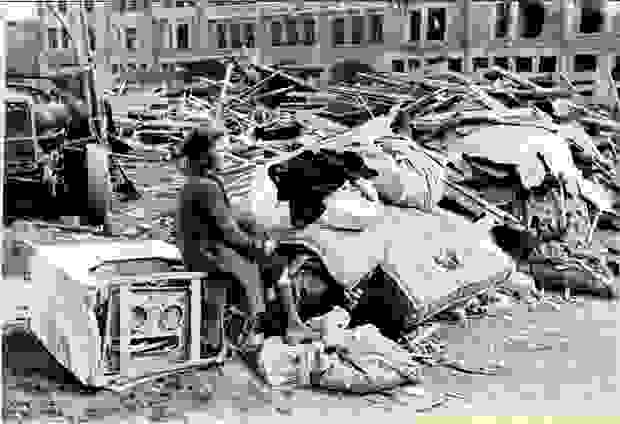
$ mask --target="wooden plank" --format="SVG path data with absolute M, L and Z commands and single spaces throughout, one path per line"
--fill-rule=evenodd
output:
M 201 325 L 202 319 L 201 315 L 202 309 L 201 305 L 202 301 L 201 292 L 201 279 L 192 279 L 190 289 L 190 312 L 191 316 L 190 329 L 190 339 L 189 360 L 194 361 L 200 360 L 201 329 Z
M 121 284 L 119 288 L 119 306 L 120 310 L 119 329 L 119 373 L 121 377 L 131 377 L 130 372 L 131 365 L 130 344 L 130 327 L 131 319 L 129 298 L 130 296 L 130 288 L 129 284 Z

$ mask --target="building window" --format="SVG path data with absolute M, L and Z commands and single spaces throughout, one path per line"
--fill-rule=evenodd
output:
M 384 38 L 383 17 L 382 15 L 371 15 L 370 18 L 371 33 L 370 42 L 375 43 L 382 43 Z
M 542 1 L 527 1 L 529 2 L 520 1 L 519 4 L 520 9 L 519 9 L 521 28 L 521 36 L 524 38 L 538 38 L 542 33 L 547 11 Z
M 62 48 L 65 49 L 69 48 L 70 44 L 70 38 L 69 34 L 67 30 L 63 28 L 62 33 Z
M 304 29 L 304 44 L 307 45 L 312 45 L 314 44 L 316 40 L 315 35 L 315 22 L 313 18 L 306 18 L 304 21 L 303 25 Z
M 127 65 L 128 71 L 130 72 L 134 72 L 138 69 L 137 68 L 136 64 L 131 63 Z
M 86 11 L 90 13 L 91 12 L 94 10 L 94 6 L 95 0 L 85 0 L 84 4 L 85 6 Z
M 508 34 L 509 12 L 510 14 L 509 8 L 505 7 L 508 5 L 503 1 L 496 4 L 496 11 L 495 34 L 495 38 L 505 38 Z
M 539 65 L 539 72 L 542 73 L 552 73 L 556 72 L 557 64 L 557 58 L 554 56 L 544 56 L 540 58 Z
M 508 57 L 495 57 L 494 60 L 494 65 L 504 69 L 509 70 L 510 68 L 510 61 Z
M 408 59 L 408 67 L 410 71 L 418 70 L 420 68 L 421 64 L 419 59 L 412 58 L 414 59 Z
M 420 41 L 421 37 L 421 33 L 422 17 L 420 10 L 415 10 L 410 13 L 409 20 L 409 40 L 413 42 Z
M 175 6 L 180 8 L 184 7 L 188 7 L 192 6 L 192 2 L 187 0 L 176 0 L 175 2 Z
M 49 49 L 58 49 L 59 47 L 58 40 L 58 36 L 59 34 L 58 29 L 54 28 L 48 28 L 47 32 L 48 44 Z
M 148 64 L 141 64 L 140 67 L 142 71 L 147 71 L 148 66 L 146 65 Z
M 160 44 L 162 48 L 168 48 L 170 47 L 168 43 L 169 39 L 170 39 L 169 32 L 169 25 L 167 20 L 166 19 L 162 19 L 159 23 L 160 27 Z
M 182 50 L 186 50 L 190 48 L 190 33 L 189 24 L 185 23 L 177 24 L 176 32 L 177 42 L 177 49 Z
M 127 0 L 127 10 L 130 11 L 136 11 L 137 9 L 137 0 Z
M 523 72 L 528 73 L 533 72 L 533 58 L 529 57 L 516 57 L 515 62 L 516 68 L 516 72 Z
M 589 34 L 598 33 L 602 31 L 602 29 L 605 17 L 600 10 L 597 10 L 592 7 L 585 7 L 581 9 L 581 17 L 579 25 L 579 31 L 584 34 Z
M 598 64 L 597 56 L 593 55 L 575 55 L 574 62 L 574 72 L 596 72 Z
M 161 6 L 161 0 L 151 0 L 151 6 Z
M 136 28 L 127 28 L 125 32 L 126 39 L 125 42 L 126 49 L 130 51 L 135 51 L 137 48 L 137 32 Z
M 404 73 L 405 71 L 405 65 L 403 60 L 397 59 L 399 60 L 393 60 L 392 63 L 392 72 L 399 73 Z
M 428 12 L 428 23 L 427 40 L 434 41 L 441 41 L 445 40 L 446 24 L 446 8 L 430 8 Z
M 241 29 L 241 25 L 237 23 L 232 23 L 231 25 L 230 23 L 231 41 L 231 47 L 234 49 L 240 49 L 242 46 Z
M 223 49 L 227 48 L 227 42 L 226 25 L 221 23 L 216 25 L 217 41 L 217 48 L 219 49 Z
M 117 74 L 119 71 L 119 65 L 117 64 L 112 64 L 112 72 L 113 74 Z
M 463 59 L 459 58 L 449 58 L 448 61 L 448 68 L 450 71 L 457 72 L 462 72 L 463 66 Z
M 275 46 L 281 46 L 282 44 L 283 32 L 283 26 L 281 22 L 277 21 L 273 21 L 271 24 L 272 41 L 272 45 Z
M 244 26 L 245 39 L 246 43 L 246 47 L 250 48 L 254 48 L 255 46 L 255 27 L 253 23 L 246 23 Z
M 285 24 L 286 28 L 287 44 L 290 45 L 296 45 L 298 41 L 297 23 L 296 19 L 292 18 L 287 18 Z
M 345 22 L 344 18 L 336 18 L 332 23 L 333 46 L 341 46 L 345 44 Z
M 97 50 L 96 49 L 96 35 L 94 29 L 91 27 L 90 26 L 88 30 L 89 38 L 90 50 L 93 51 Z
M 476 71 L 483 69 L 487 69 L 489 66 L 489 59 L 485 57 L 477 57 L 473 59 L 473 70 Z
M 58 11 L 64 14 L 66 13 L 68 8 L 66 0 L 59 0 L 57 4 L 58 4 Z
M 351 40 L 352 44 L 356 45 L 360 45 L 365 39 L 364 34 L 365 32 L 364 17 L 360 15 L 352 15 L 352 36 Z

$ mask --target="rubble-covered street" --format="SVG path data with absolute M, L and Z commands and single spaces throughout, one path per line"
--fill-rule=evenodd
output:
M 611 66 L 600 67 L 590 95 L 562 70 L 541 72 L 512 71 L 509 63 L 473 61 L 470 43 L 464 43 L 465 70 L 456 72 L 454 58 L 436 57 L 414 71 L 415 61 L 392 62 L 392 73 L 348 61 L 317 74 L 317 64 L 272 64 L 247 43 L 242 52 L 133 75 L 134 81 L 117 78 L 102 92 L 87 14 L 79 2 L 68 24 L 51 5 L 41 6 L 75 44 L 77 66 L 25 74 L 12 69 L 1 89 L 5 136 L 0 152 L 0 268 L 2 272 L 2 419 L 9 423 L 234 423 L 388 418 L 405 423 L 424 415 L 502 416 L 620 415 L 618 401 L 618 300 L 620 296 L 620 98 Z M 372 36 L 376 48 L 385 25 L 375 12 L 367 17 L 370 32 L 353 30 L 336 16 L 333 43 L 343 47 L 345 27 L 354 37 Z M 446 27 L 446 13 L 431 9 L 423 15 L 412 14 L 409 26 L 429 18 L 428 38 Z M 315 44 L 315 21 L 286 25 L 287 45 L 294 45 L 303 26 L 306 45 Z M 189 50 L 190 24 L 176 23 L 173 41 Z M 322 10 L 322 27 L 329 23 L 327 12 L 339 14 L 348 7 L 343 1 Z M 472 3 L 459 3 L 470 39 Z M 542 4 L 519 3 L 523 15 L 541 12 Z M 204 6 L 182 2 L 178 8 L 192 8 L 196 22 Z M 125 41 L 135 48 L 138 32 Z M 528 67 L 516 56 L 516 68 Z M 147 86 L 149 77 L 163 85 Z M 307 7 L 297 1 L 295 13 Z M 262 25 L 262 11 L 253 24 Z

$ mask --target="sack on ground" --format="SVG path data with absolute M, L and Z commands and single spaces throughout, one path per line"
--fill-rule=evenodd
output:
M 343 330 L 343 335 L 337 339 L 343 340 L 339 346 L 326 346 L 333 351 L 327 358 L 321 369 L 315 370 L 317 373 L 313 379 L 313 385 L 320 388 L 360 394 L 364 394 L 387 390 L 406 384 L 419 382 L 420 365 L 411 360 L 408 352 L 392 341 L 382 336 L 376 327 L 368 324 L 351 330 Z

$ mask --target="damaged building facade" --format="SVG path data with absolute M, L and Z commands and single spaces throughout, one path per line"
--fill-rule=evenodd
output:
M 620 29 L 620 2 L 609 0 L 520 0 L 479 1 L 475 0 L 358 1 L 343 2 L 325 1 L 284 2 L 239 1 L 114 0 L 110 2 L 85 1 L 93 46 L 97 47 L 96 60 L 116 77 L 145 82 L 164 78 L 180 64 L 233 55 L 254 57 L 262 63 L 312 65 L 327 79 L 334 65 L 348 61 L 358 61 L 380 71 L 410 72 L 423 68 L 438 57 L 448 57 L 450 68 L 456 71 L 476 71 L 498 65 L 529 77 L 561 71 L 567 74 L 586 95 L 593 90 L 592 84 L 601 69 L 618 68 L 617 33 Z M 50 11 L 40 7 L 42 27 L 43 63 L 53 67 L 71 62 L 73 57 L 67 41 Z M 61 15 L 76 7 L 74 2 L 59 1 L 57 7 Z

